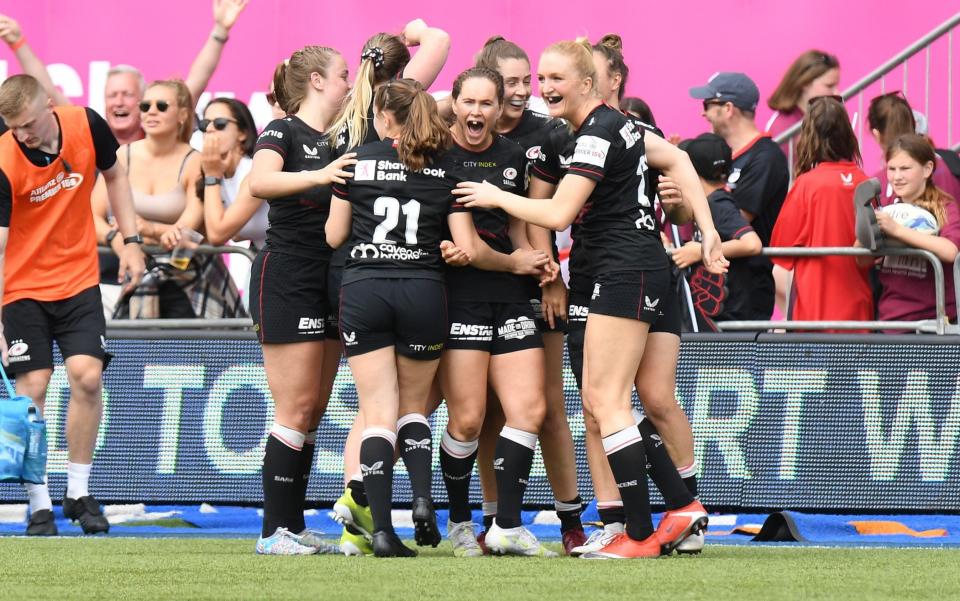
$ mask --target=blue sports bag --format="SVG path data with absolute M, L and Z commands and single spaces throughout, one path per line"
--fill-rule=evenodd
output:
M 1 365 L 0 372 L 5 386 L 7 398 L 0 398 L 0 482 L 9 482 L 43 484 L 45 479 L 47 452 L 46 426 L 39 409 L 28 396 L 17 396 Z

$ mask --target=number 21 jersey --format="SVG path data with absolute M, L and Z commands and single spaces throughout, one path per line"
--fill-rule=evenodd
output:
M 352 231 L 348 242 L 343 284 L 370 278 L 421 278 L 443 280 L 443 263 L 439 249 L 446 219 L 455 201 L 452 191 L 457 181 L 451 176 L 453 164 L 444 156 L 419 171 L 410 171 L 400 160 L 392 139 L 362 145 L 356 149 L 357 164 L 349 169 L 355 175 L 344 184 L 333 185 L 333 195 L 352 204 Z

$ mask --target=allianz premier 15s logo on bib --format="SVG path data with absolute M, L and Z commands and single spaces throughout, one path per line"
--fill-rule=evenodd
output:
M 34 189 L 30 192 L 30 203 L 41 203 L 56 195 L 62 190 L 67 190 L 78 187 L 83 181 L 83 175 L 78 173 L 70 173 L 69 175 L 62 171 L 56 175 L 57 176 L 41 186 Z

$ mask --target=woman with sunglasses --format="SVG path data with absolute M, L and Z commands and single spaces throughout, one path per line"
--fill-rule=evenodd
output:
M 602 102 L 595 92 L 596 73 L 592 46 L 586 41 L 553 43 L 543 54 L 539 68 L 541 91 L 553 117 L 565 118 L 577 132 L 569 168 L 550 200 L 531 200 L 505 192 L 488 183 L 464 182 L 454 191 L 467 207 L 499 208 L 523 220 L 558 231 L 578 220 L 582 241 L 581 253 L 586 253 L 594 281 L 586 329 L 584 375 L 587 402 L 600 427 L 605 451 L 624 503 L 627 530 L 598 551 L 583 556 L 601 558 L 654 557 L 671 550 L 689 533 L 706 525 L 704 512 L 689 512 L 682 524 L 671 520 L 671 528 L 680 534 L 654 535 L 646 485 L 646 459 L 641 433 L 637 428 L 630 401 L 634 381 L 641 370 L 651 378 L 663 377 L 645 371 L 652 358 L 644 351 L 650 329 L 661 317 L 660 303 L 669 293 L 669 276 L 651 200 L 646 194 L 643 171 L 636 168 L 644 162 L 663 170 L 677 182 L 704 232 L 704 263 L 711 271 L 724 272 L 726 265 L 699 180 L 684 153 Z
M 255 251 L 262 246 L 265 240 L 268 221 L 267 206 L 262 200 L 251 195 L 246 178 L 252 167 L 252 159 L 257 137 L 257 131 L 250 111 L 244 103 L 235 99 L 222 97 L 212 100 L 207 106 L 199 125 L 204 137 L 201 157 L 203 174 L 197 179 L 198 194 L 203 200 L 205 229 L 208 242 L 213 245 L 223 245 L 232 239 L 250 241 Z
M 193 127 L 190 92 L 181 80 L 156 81 L 148 86 L 139 107 L 145 139 L 121 146 L 117 153 L 118 159 L 129 175 L 139 229 L 147 245 L 159 245 L 171 250 L 180 239 L 180 228 L 201 229 L 203 221 L 203 208 L 195 192 L 194 184 L 200 172 L 200 157 L 188 143 Z M 152 291 L 147 289 L 152 279 L 148 278 L 132 296 L 122 299 L 116 311 L 135 317 L 192 318 L 197 316 L 191 301 L 174 282 L 164 281 Z M 95 219 L 107 222 L 105 188 L 97 186 L 93 201 Z M 106 235 L 107 244 L 116 247 L 115 228 Z M 155 309 L 146 299 L 157 300 Z
M 407 78 L 417 81 L 425 88 L 429 88 L 443 67 L 449 51 L 450 41 L 449 35 L 441 29 L 430 27 L 420 18 L 406 24 L 400 35 L 378 33 L 368 39 L 363 46 L 360 64 L 353 87 L 342 112 L 330 129 L 335 154 L 347 152 L 354 147 L 379 140 L 373 125 L 373 96 L 378 87 L 396 78 Z M 360 433 L 364 430 L 359 412 L 357 418 L 347 438 L 344 453 L 346 488 L 334 506 L 335 515 L 346 524 L 341 539 L 341 547 L 345 554 L 372 554 L 370 534 L 372 519 L 364 491 L 359 461 Z M 330 311 L 327 335 L 332 344 L 328 349 L 329 357 L 340 353 L 339 331 L 337 325 L 340 283 L 347 250 L 340 249 L 333 254 L 327 286 Z M 422 411 L 404 420 L 416 429 L 426 422 Z M 410 49 L 418 46 L 417 52 L 411 58 Z
M 785 201 L 771 235 L 771 246 L 798 247 L 853 246 L 855 241 L 855 214 L 851 209 L 855 187 L 868 178 L 859 167 L 861 161 L 859 147 L 845 107 L 839 99 L 827 96 L 810 100 L 797 144 L 796 179 Z M 793 302 L 788 316 L 795 320 L 871 320 L 874 315 L 873 299 L 868 278 L 869 266 L 859 266 L 855 257 L 827 256 L 823 257 L 774 257 L 773 263 L 793 273 Z
M 578 492 L 573 439 L 566 415 L 562 373 L 567 290 L 561 277 L 557 277 L 541 286 L 533 279 L 526 285 L 543 343 L 544 352 L 546 411 L 539 438 L 545 467 L 555 498 L 554 504 L 560 523 L 562 541 L 565 553 L 586 539 L 580 519 L 583 504 Z M 537 155 L 548 133 L 562 124 L 530 109 L 528 103 L 531 96 L 531 78 L 529 58 L 522 48 L 500 36 L 494 36 L 487 41 L 476 58 L 476 66 L 498 72 L 504 80 L 505 101 L 496 125 L 496 133 L 519 144 L 524 149 L 528 166 Z M 506 420 L 496 397 L 491 397 L 480 439 L 477 460 L 483 495 L 484 530 L 489 530 L 498 511 L 496 478 L 493 464 L 498 438 Z M 559 274 L 558 253 L 550 232 L 538 227 L 527 224 L 528 239 L 533 247 L 550 255 L 553 259 L 550 271 Z
M 774 111 L 767 123 L 765 129 L 771 136 L 776 137 L 802 120 L 807 112 L 809 99 L 820 96 L 835 95 L 839 93 L 840 66 L 837 58 L 820 50 L 813 49 L 802 53 L 791 65 L 767 101 L 768 106 Z M 782 150 L 789 156 L 791 142 L 781 145 Z
M 332 250 L 324 236 L 324 226 L 330 207 L 330 185 L 348 176 L 343 169 L 355 162 L 350 153 L 334 161 L 326 132 L 341 107 L 349 87 L 347 63 L 335 49 L 307 45 L 278 66 L 274 76 L 275 94 L 287 117 L 271 122 L 258 139 L 248 180 L 251 195 L 267 200 L 269 225 L 265 243 L 254 261 L 250 280 L 251 314 L 262 349 L 267 380 L 275 403 L 275 417 L 266 444 L 263 467 L 264 508 L 262 532 L 256 546 L 257 554 L 307 554 L 329 549 L 305 526 L 303 510 L 316 442 L 316 433 L 328 400 L 321 384 L 325 358 L 326 280 Z

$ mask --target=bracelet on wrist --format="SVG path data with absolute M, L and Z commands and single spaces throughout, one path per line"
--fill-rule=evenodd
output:
M 211 33 L 211 38 L 219 43 L 223 44 L 227 43 L 229 39 L 229 35 L 225 35 L 221 36 L 215 33 L 213 33 L 212 35 Z
M 16 52 L 26 44 L 26 40 L 25 36 L 21 35 L 21 37 L 16 41 L 9 45 L 11 51 Z

